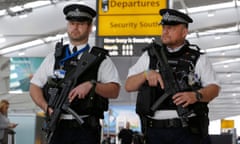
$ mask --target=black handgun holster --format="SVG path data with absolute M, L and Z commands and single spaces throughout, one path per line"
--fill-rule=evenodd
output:
M 156 98 L 153 96 L 156 96 L 156 94 L 154 94 L 156 91 L 156 87 L 149 87 L 146 81 L 140 88 L 138 92 L 138 94 L 136 104 L 136 113 L 140 115 L 146 115 L 153 116 L 154 114 L 155 113 L 150 110 L 152 109 L 150 109 L 153 103 Z

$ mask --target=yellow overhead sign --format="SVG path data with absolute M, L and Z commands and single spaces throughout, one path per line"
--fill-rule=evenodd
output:
M 221 120 L 221 128 L 234 128 L 234 120 Z
M 156 35 L 160 35 L 162 27 L 158 25 L 159 21 L 159 17 L 158 17 L 150 15 L 139 16 L 140 15 L 132 17 L 133 16 L 117 16 L 119 17 L 113 16 L 104 16 L 99 19 L 99 27 L 98 32 L 100 36 L 127 36 L 146 36 L 150 35 L 151 36 Z M 119 21 L 122 20 L 124 21 Z
M 165 0 L 160 0 L 162 1 L 156 0 L 99 0 L 98 3 L 98 35 L 101 36 L 148 36 L 160 35 L 161 33 L 161 28 L 158 24 L 160 21 L 161 17 L 159 14 L 159 10 L 167 7 L 167 1 Z
M 160 8 L 166 8 L 167 5 L 166 0 L 99 0 L 98 5 L 98 11 L 99 15 L 110 15 L 121 14 L 119 15 L 128 14 L 158 14 Z

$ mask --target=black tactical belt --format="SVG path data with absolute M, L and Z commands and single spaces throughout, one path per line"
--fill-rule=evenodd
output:
M 74 128 L 89 127 L 95 127 L 99 126 L 99 118 L 98 118 L 94 116 L 91 116 L 83 118 L 84 123 L 81 125 L 77 122 L 78 121 L 74 119 L 72 120 L 60 120 L 60 125 L 58 125 L 62 128 Z
M 182 127 L 182 125 L 181 120 L 177 118 L 171 119 L 158 120 L 147 118 L 147 127 L 158 128 L 178 128 Z

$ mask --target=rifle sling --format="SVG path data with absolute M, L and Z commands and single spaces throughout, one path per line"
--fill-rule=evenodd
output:
M 172 72 L 172 68 L 169 65 L 167 61 L 167 58 L 164 52 L 164 50 L 161 46 L 160 49 L 160 57 L 156 49 L 156 47 L 152 47 L 153 49 L 153 54 L 157 57 L 158 61 L 161 65 L 164 65 L 170 69 L 168 70 Z M 173 94 L 168 92 L 170 91 L 166 91 L 163 95 L 158 98 L 152 105 L 150 109 L 153 112 L 155 112 L 161 103 L 170 95 L 171 95 Z M 160 66 L 159 68 L 161 68 Z
M 80 59 L 78 62 L 76 67 L 68 74 L 70 76 L 68 77 L 64 80 L 64 84 L 66 81 L 66 83 L 70 81 L 72 82 L 70 92 L 72 88 L 73 89 L 76 84 L 77 80 L 88 68 L 92 66 L 95 62 L 96 61 L 98 60 L 96 56 L 90 53 L 84 53 L 84 54 Z M 66 112 L 70 112 L 76 119 L 78 119 L 77 115 L 73 110 L 69 110 L 70 103 L 66 100 L 65 100 L 64 104 L 62 108 L 63 109 L 68 111 Z M 82 121 L 81 119 L 79 122 Z M 81 123 L 82 125 L 82 122 Z
M 161 46 L 160 53 L 162 58 L 162 60 L 167 67 L 170 68 L 171 68 L 168 63 L 167 58 L 164 52 L 164 50 Z M 159 62 L 161 59 L 159 58 L 158 58 Z
M 105 57 L 104 53 L 99 52 L 98 55 L 91 53 L 86 52 L 86 53 L 83 54 L 78 62 L 76 67 L 69 72 L 63 80 L 59 82 L 59 86 L 62 88 L 61 93 L 55 98 L 56 104 L 54 109 L 55 109 L 50 117 L 51 117 L 47 123 L 46 126 L 45 130 L 47 133 L 47 135 L 48 143 L 52 141 L 52 138 L 55 132 L 57 123 L 63 110 L 65 110 L 69 113 L 73 115 L 79 123 L 80 124 L 84 123 L 83 122 L 82 118 L 77 115 L 71 108 L 70 110 L 70 104 L 67 96 L 70 91 L 75 87 L 77 80 L 83 73 L 97 61 L 103 57 L 104 55 Z

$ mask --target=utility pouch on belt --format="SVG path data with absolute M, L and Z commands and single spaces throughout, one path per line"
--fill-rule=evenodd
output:
M 203 137 L 205 137 L 209 134 L 208 133 L 209 120 L 208 116 L 194 116 L 196 117 L 191 117 L 190 116 L 189 121 L 188 123 L 190 132 L 192 132 L 194 134 L 199 134 Z
M 49 103 L 49 101 L 52 101 L 55 97 L 58 93 L 59 95 L 60 90 L 59 92 L 58 83 L 51 77 L 49 77 L 47 82 L 42 89 L 43 89 L 43 93 L 44 93 L 43 95 L 46 101 Z
M 92 88 L 88 96 L 87 95 L 84 99 L 78 100 L 73 101 L 71 105 L 73 107 L 75 107 L 75 111 L 82 114 L 90 114 L 100 117 L 98 118 L 103 118 L 103 112 L 107 110 L 108 110 L 108 106 L 109 102 L 107 98 L 103 98 L 103 97 L 96 94 L 95 93 L 95 88 Z
M 90 109 L 92 112 L 90 113 L 97 113 L 95 112 L 96 110 L 100 112 L 100 111 L 104 112 L 102 111 L 107 111 L 108 109 L 108 105 L 109 103 L 108 99 L 103 97 L 96 94 L 95 93 L 95 86 L 93 87 L 92 88 L 89 95 L 85 98 L 86 100 L 86 104 L 85 102 L 84 106 L 86 109 Z
M 155 87 L 149 87 L 147 83 L 146 81 L 140 88 L 138 92 L 136 106 L 136 113 L 138 113 L 140 115 L 146 115 L 153 116 L 155 112 L 151 111 L 150 107 L 151 107 L 155 99 L 154 95 L 155 97 L 154 91 L 155 93 Z

